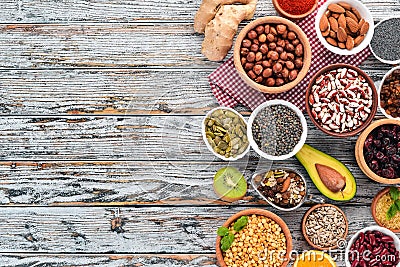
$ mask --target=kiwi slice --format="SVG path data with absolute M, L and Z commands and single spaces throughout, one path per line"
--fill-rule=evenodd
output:
M 222 200 L 232 202 L 243 198 L 246 193 L 247 189 L 247 183 L 244 177 L 241 172 L 237 169 L 233 167 L 225 167 L 218 170 L 214 177 L 213 187 L 215 192 Z

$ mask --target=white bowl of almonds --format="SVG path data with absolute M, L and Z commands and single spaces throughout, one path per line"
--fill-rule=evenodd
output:
M 366 6 L 357 0 L 329 0 L 323 5 L 318 10 L 315 21 L 315 29 L 320 42 L 331 52 L 341 55 L 352 55 L 361 51 L 369 45 L 373 36 L 374 30 L 374 23 L 372 15 Z

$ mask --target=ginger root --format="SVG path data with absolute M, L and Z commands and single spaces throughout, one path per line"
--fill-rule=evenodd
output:
M 205 38 L 202 45 L 202 53 L 210 60 L 215 61 L 219 61 L 225 58 L 232 46 L 232 42 L 241 21 L 245 19 L 248 20 L 254 16 L 257 0 L 204 0 L 195 16 L 194 25 L 195 32 L 205 33 Z M 240 3 L 243 5 L 238 5 L 235 3 Z

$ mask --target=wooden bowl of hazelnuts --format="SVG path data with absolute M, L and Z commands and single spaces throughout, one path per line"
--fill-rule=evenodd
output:
M 259 91 L 266 93 L 279 93 L 287 91 L 296 86 L 306 75 L 309 69 L 311 61 L 311 49 L 308 38 L 302 30 L 295 24 L 289 20 L 281 17 L 271 16 L 267 16 L 253 21 L 243 28 L 236 40 L 234 48 L 234 65 L 240 76 L 249 86 Z

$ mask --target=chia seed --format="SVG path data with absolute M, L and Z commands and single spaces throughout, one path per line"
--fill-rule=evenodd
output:
M 254 140 L 261 151 L 269 155 L 278 156 L 286 155 L 293 151 L 295 147 L 299 142 L 303 131 L 301 121 L 295 111 L 283 105 L 273 105 L 263 108 L 256 116 L 252 125 L 252 132 Z
M 393 61 L 398 60 L 400 55 L 400 18 L 392 18 L 382 22 L 375 27 L 373 37 L 371 41 L 371 47 L 375 54 L 379 57 L 384 60 Z

